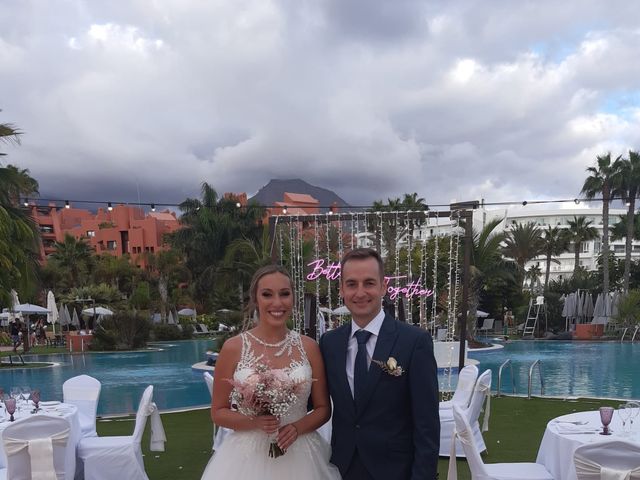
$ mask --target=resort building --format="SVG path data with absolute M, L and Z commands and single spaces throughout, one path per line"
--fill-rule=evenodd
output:
M 111 211 L 101 208 L 95 213 L 88 210 L 72 208 L 61 208 L 52 203 L 47 206 L 30 205 L 31 215 L 41 231 L 41 246 L 40 253 L 42 263 L 54 250 L 55 242 L 63 242 L 66 233 L 78 238 L 85 238 L 98 254 L 107 254 L 118 256 L 129 254 L 134 262 L 144 252 L 155 252 L 167 249 L 162 236 L 180 229 L 180 224 L 174 212 L 169 211 L 145 213 L 141 208 L 127 205 L 116 205 Z

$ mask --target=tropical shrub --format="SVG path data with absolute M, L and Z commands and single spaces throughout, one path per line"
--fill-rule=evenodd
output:
M 159 324 L 154 326 L 152 332 L 154 339 L 160 341 L 165 341 L 178 340 L 183 339 L 183 332 L 175 325 Z
M 123 311 L 109 317 L 104 318 L 94 330 L 93 334 L 94 336 L 91 346 L 91 350 L 130 350 L 144 347 L 149 338 L 151 329 L 151 322 L 141 315 L 131 312 Z

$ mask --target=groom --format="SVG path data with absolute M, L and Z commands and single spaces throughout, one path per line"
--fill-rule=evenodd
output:
M 437 478 L 437 469 L 440 434 L 437 371 L 431 336 L 425 331 L 400 322 L 383 312 L 380 302 L 385 293 L 384 273 L 382 259 L 376 250 L 361 248 L 348 252 L 341 261 L 340 293 L 352 316 L 352 322 L 326 333 L 321 339 L 320 345 L 326 367 L 329 391 L 334 405 L 332 424 L 332 463 L 338 466 L 344 480 L 431 480 Z

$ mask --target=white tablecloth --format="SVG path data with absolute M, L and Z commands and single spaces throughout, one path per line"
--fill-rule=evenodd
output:
M 65 464 L 66 480 L 73 480 L 75 475 L 76 459 L 76 449 L 81 437 L 81 431 L 77 407 L 73 405 L 61 403 L 54 406 L 47 406 L 42 408 L 36 415 L 49 415 L 62 417 L 69 421 L 71 427 L 67 447 L 67 451 Z M 16 422 L 32 415 L 33 405 L 26 406 L 22 403 L 20 412 L 16 411 L 14 418 Z M 0 435 L 7 426 L 11 424 L 9 417 L 3 405 L 0 411 Z M 7 462 L 3 444 L 0 440 L 0 468 L 6 468 Z
M 622 423 L 617 411 L 614 414 L 610 427 L 612 434 L 608 436 L 600 435 L 602 427 L 598 410 L 571 414 L 555 418 L 548 423 L 541 443 L 536 462 L 544 465 L 556 480 L 577 480 L 573 459 L 575 448 L 583 444 L 623 438 L 628 441 L 640 443 L 640 427 L 637 420 L 634 424 L 634 432 L 630 435 L 622 436 Z M 578 425 L 562 422 L 586 422 L 586 424 Z

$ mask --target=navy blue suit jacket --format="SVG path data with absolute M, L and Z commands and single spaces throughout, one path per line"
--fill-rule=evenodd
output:
M 375 479 L 386 480 L 431 480 L 437 478 L 437 469 L 440 433 L 437 369 L 431 336 L 424 330 L 402 323 L 387 315 L 384 320 L 376 344 L 373 359 L 386 362 L 390 356 L 395 358 L 404 371 L 402 376 L 393 376 L 385 372 L 376 364 L 372 362 L 369 369 L 362 406 L 357 413 L 346 375 L 346 359 L 348 342 L 351 331 L 351 322 L 323 335 L 320 345 L 325 364 L 329 390 L 333 402 L 332 433 L 332 461 L 344 476 L 357 449 L 360 460 Z

